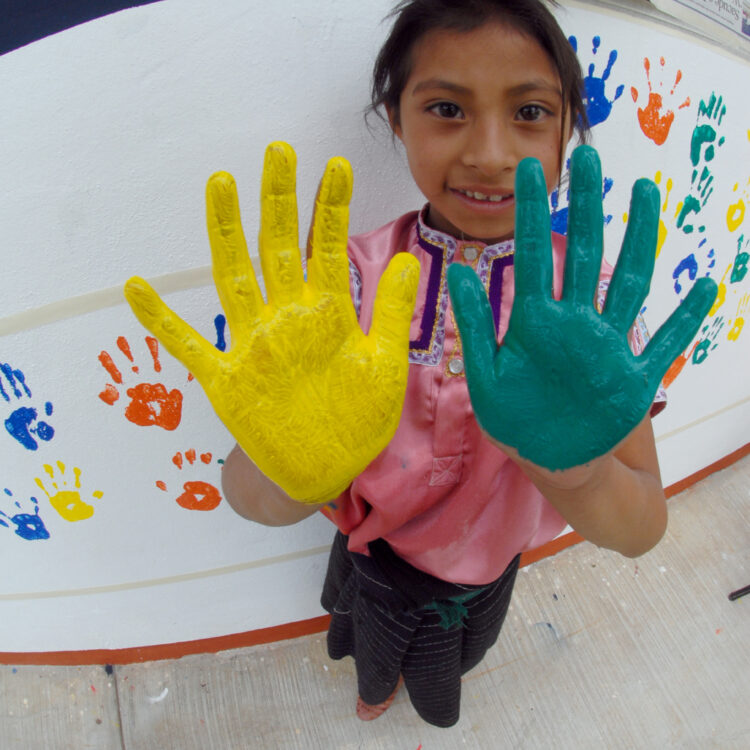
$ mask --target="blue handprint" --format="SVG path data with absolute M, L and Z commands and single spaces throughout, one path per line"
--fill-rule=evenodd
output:
M 560 207 L 559 202 L 560 198 L 559 193 L 559 188 L 555 188 L 550 195 L 550 202 L 551 206 L 550 221 L 552 231 L 563 235 L 567 234 L 568 215 L 569 209 L 567 205 Z M 565 200 L 568 201 L 570 192 L 568 188 L 566 192 Z
M 38 420 L 38 412 L 36 408 L 25 406 L 20 406 L 11 413 L 4 422 L 7 432 L 24 447 L 29 450 L 38 450 L 38 444 L 36 438 L 45 442 L 51 440 L 54 435 L 54 429 L 46 421 Z M 6 402 L 11 403 L 13 399 L 31 398 L 32 394 L 26 383 L 24 373 L 7 363 L 0 363 L 0 395 Z M 44 403 L 44 412 L 46 416 L 51 416 L 54 406 L 49 402 Z
M 612 100 L 608 99 L 605 92 L 606 85 L 618 55 L 617 50 L 613 49 L 609 55 L 607 66 L 600 77 L 595 76 L 595 62 L 591 62 L 588 67 L 588 72 L 584 79 L 586 95 L 586 109 L 589 125 L 593 127 L 603 122 L 610 116 L 614 102 L 621 96 L 624 90 L 624 84 L 618 85 Z M 592 40 L 592 53 L 597 56 L 601 43 L 600 36 L 594 36 Z M 576 36 L 570 36 L 569 41 L 574 50 L 578 53 L 578 42 Z
M 33 513 L 18 512 L 11 516 L 0 510 L 0 526 L 11 528 L 9 522 L 15 525 L 15 534 L 28 541 L 50 539 L 50 534 L 39 514 L 39 505 L 36 498 L 32 497 L 29 499 L 33 505 Z M 13 497 L 12 492 L 5 487 L 4 492 L 9 498 Z M 20 502 L 14 500 L 13 503 L 18 510 L 22 510 Z
M 567 235 L 568 214 L 569 210 L 567 205 L 560 207 L 560 192 L 558 187 L 550 193 L 550 203 L 551 207 L 550 218 L 550 222 L 552 231 L 563 235 Z M 612 178 L 604 177 L 602 199 L 604 200 L 613 187 L 614 180 Z M 608 225 L 614 217 L 610 214 L 605 214 L 603 218 L 604 224 Z M 569 201 L 570 191 L 568 188 L 565 195 L 566 202 Z M 565 168 L 569 167 L 569 161 Z
M 675 281 L 674 286 L 675 291 L 678 295 L 682 293 L 681 275 L 686 272 L 690 281 L 694 281 L 698 274 L 699 268 L 699 263 L 695 253 L 691 253 L 681 261 L 674 270 L 672 276 Z M 698 251 L 701 258 L 705 255 L 705 265 L 708 270 L 703 274 L 708 278 L 711 272 L 714 267 L 716 262 L 715 255 L 715 250 L 710 247 L 706 253 L 705 248 L 708 240 L 704 239 L 698 244 Z
M 226 335 L 226 317 L 222 314 L 218 314 L 214 319 L 214 323 L 217 339 L 215 346 L 218 350 L 223 352 L 226 351 L 227 346 Z

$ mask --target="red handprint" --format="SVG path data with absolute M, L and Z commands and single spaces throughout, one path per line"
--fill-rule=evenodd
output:
M 125 410 L 125 418 L 139 426 L 157 426 L 169 431 L 173 430 L 181 423 L 182 393 L 176 389 L 169 390 L 161 383 L 139 383 L 125 391 L 132 400 Z M 113 405 L 121 397 L 117 385 L 123 385 L 123 376 L 108 352 L 103 350 L 99 356 L 99 360 L 116 385 L 108 383 L 98 397 L 109 405 Z M 140 369 L 135 363 L 127 340 L 123 335 L 117 338 L 117 346 L 130 363 L 132 372 L 138 374 Z M 155 372 L 161 372 L 161 367 L 158 355 L 158 342 L 154 337 L 146 336 L 145 340 L 152 357 Z

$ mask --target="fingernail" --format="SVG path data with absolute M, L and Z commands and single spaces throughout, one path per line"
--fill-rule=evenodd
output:
M 348 205 L 351 199 L 353 178 L 350 164 L 344 157 L 332 157 L 328 162 L 321 184 L 319 200 L 324 203 L 331 205 Z
M 212 175 L 208 180 L 206 189 L 207 201 L 219 221 L 226 221 L 231 218 L 233 202 L 236 191 L 236 185 L 233 177 L 229 172 L 221 171 Z
M 594 191 L 601 191 L 602 187 L 601 165 L 597 151 L 590 146 L 584 144 L 577 147 L 572 154 L 570 163 L 571 187 L 579 190 Z
M 646 209 L 650 212 L 660 214 L 661 195 L 658 187 L 652 180 L 645 178 L 640 178 L 634 183 L 632 192 L 633 198 L 630 205 L 638 205 L 640 210 Z
M 271 144 L 266 148 L 264 166 L 264 177 L 269 181 L 266 185 L 267 191 L 273 194 L 283 194 L 295 191 L 296 155 L 290 144 L 279 141 Z
M 519 163 L 516 174 L 515 186 L 516 198 L 523 200 L 531 200 L 539 197 L 543 195 L 546 201 L 546 184 L 543 169 L 539 160 L 531 157 L 526 157 Z

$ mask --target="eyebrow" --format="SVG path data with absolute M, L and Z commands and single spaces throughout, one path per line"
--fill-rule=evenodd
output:
M 471 90 L 466 87 L 454 83 L 447 80 L 435 78 L 431 78 L 420 82 L 413 87 L 412 94 L 418 93 L 424 90 L 435 89 L 441 89 L 451 91 L 455 93 L 465 94 L 469 94 Z
M 444 90 L 459 94 L 467 95 L 471 94 L 471 90 L 466 87 L 444 79 L 432 78 L 417 83 L 412 90 L 413 95 L 425 90 L 436 89 Z M 512 96 L 518 96 L 533 91 L 542 90 L 556 95 L 562 99 L 562 92 L 559 87 L 553 85 L 544 79 L 534 79 L 519 84 L 509 89 L 508 94 Z

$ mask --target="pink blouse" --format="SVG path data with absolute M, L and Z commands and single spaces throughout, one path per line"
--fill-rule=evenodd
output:
M 486 287 L 500 343 L 507 328 L 514 292 L 514 241 L 488 245 L 475 241 L 464 241 L 427 227 L 417 212 L 411 212 L 375 231 L 350 238 L 349 247 L 353 296 L 364 332 L 369 331 L 376 286 L 391 257 L 400 250 L 412 253 L 421 263 L 419 289 L 410 334 L 410 367 L 405 402 L 398 429 L 387 447 L 324 512 L 349 538 L 349 550 L 366 554 L 368 542 L 383 537 L 400 557 L 419 569 L 449 582 L 484 585 L 499 577 L 516 554 L 551 541 L 566 527 L 566 521 L 503 452 L 486 439 L 474 416 L 465 379 L 461 347 L 447 289 L 446 270 L 450 262 L 473 266 Z M 560 298 L 566 242 L 564 236 L 553 233 L 554 295 Z M 636 328 L 631 344 L 637 353 L 645 344 L 645 327 Z M 604 262 L 600 280 L 600 302 L 611 275 L 611 268 Z

